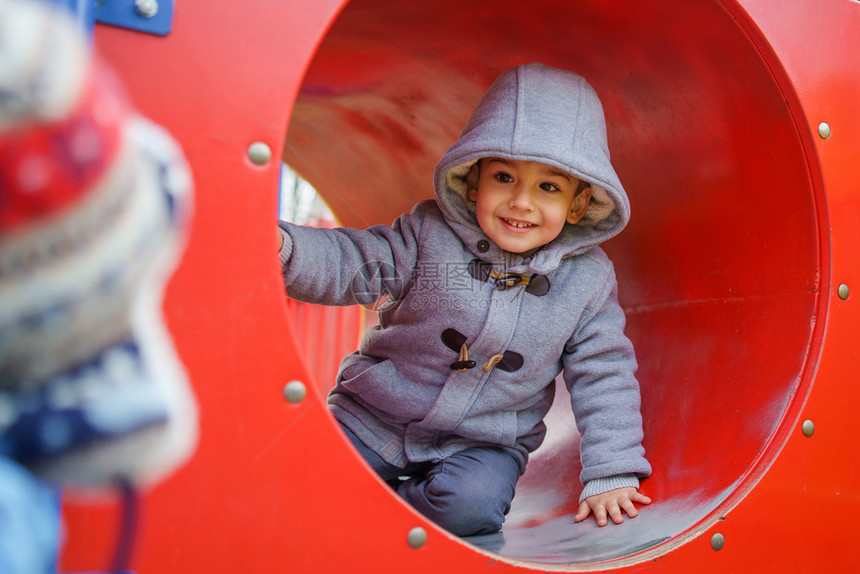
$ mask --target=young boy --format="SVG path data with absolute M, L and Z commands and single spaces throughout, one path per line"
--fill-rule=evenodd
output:
M 652 472 L 644 455 L 636 363 L 631 343 L 623 334 L 625 319 L 617 300 L 613 265 L 598 245 L 621 231 L 630 217 L 627 197 L 610 162 L 602 107 L 594 90 L 576 74 L 534 63 L 507 70 L 490 87 L 459 138 L 438 163 L 435 175 L 436 201 L 422 201 L 387 228 L 318 230 L 281 223 L 284 278 L 291 298 L 322 304 L 369 304 L 386 294 L 389 299 L 379 308 L 379 324 L 365 335 L 358 351 L 344 358 L 328 406 L 364 459 L 410 504 L 446 529 L 461 536 L 499 531 L 530 453 L 542 443 L 546 430 L 543 420 L 552 403 L 556 375 L 563 373 L 580 433 L 583 490 L 576 522 L 594 513 L 600 526 L 638 514 L 633 502 L 648 504 L 651 500 L 638 492 L 639 479 Z

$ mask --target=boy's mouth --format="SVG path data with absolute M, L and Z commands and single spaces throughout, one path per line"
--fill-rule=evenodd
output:
M 529 230 L 531 228 L 535 227 L 535 224 L 524 221 L 512 219 L 501 217 L 500 219 L 509 227 L 517 231 L 521 232 Z

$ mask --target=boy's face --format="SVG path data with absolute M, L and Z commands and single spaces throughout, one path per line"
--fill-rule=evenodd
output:
M 500 248 L 513 253 L 529 256 L 557 237 L 566 223 L 574 224 L 584 215 L 591 197 L 591 188 L 587 185 L 580 190 L 580 180 L 554 167 L 539 162 L 493 158 L 483 158 L 472 168 L 480 173 L 475 179 L 475 172 L 470 173 L 467 198 L 476 202 L 476 215 L 479 226 Z

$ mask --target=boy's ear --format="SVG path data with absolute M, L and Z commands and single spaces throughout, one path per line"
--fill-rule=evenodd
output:
M 479 162 L 472 165 L 466 177 L 467 191 L 466 195 L 469 200 L 473 202 L 477 200 L 478 183 L 480 175 L 480 171 Z
M 567 217 L 565 222 L 572 224 L 576 224 L 586 213 L 592 194 L 592 187 L 589 185 L 581 189 L 575 196 L 573 200 Z

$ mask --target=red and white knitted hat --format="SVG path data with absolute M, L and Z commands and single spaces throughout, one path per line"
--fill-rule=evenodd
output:
M 38 475 L 67 484 L 101 484 L 121 478 L 137 482 L 159 478 L 189 456 L 196 439 L 196 415 L 193 398 L 163 322 L 160 296 L 182 249 L 191 198 L 191 176 L 178 145 L 165 131 L 135 113 L 110 70 L 92 58 L 85 37 L 71 19 L 38 2 L 0 0 L 0 454 L 18 460 Z

